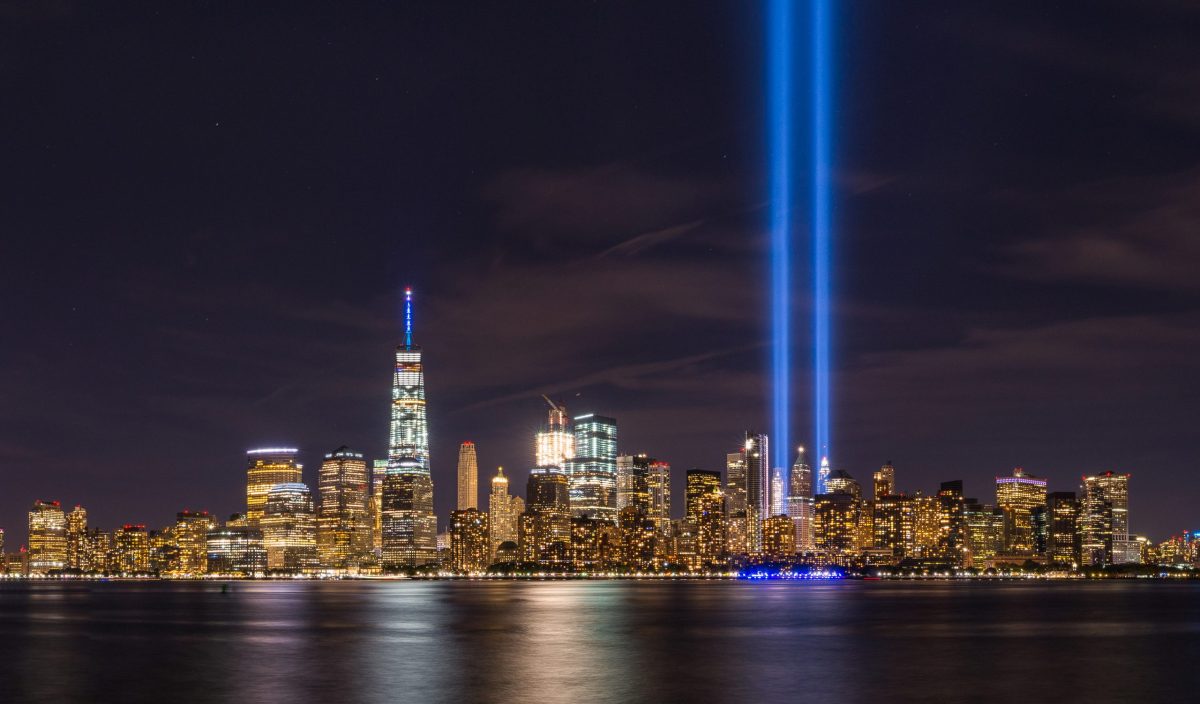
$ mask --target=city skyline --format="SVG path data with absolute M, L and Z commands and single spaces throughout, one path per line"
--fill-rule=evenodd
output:
M 245 10 L 262 33 L 244 33 L 209 10 L 167 8 L 140 23 L 84 5 L 11 17 L 21 39 L 5 47 L 23 78 L 12 81 L 15 144 L 0 291 L 8 303 L 0 405 L 0 523 L 18 543 L 30 501 L 38 497 L 85 503 L 96 525 L 166 525 L 182 507 L 235 507 L 246 491 L 239 473 L 247 447 L 297 447 L 309 489 L 325 453 L 344 444 L 373 460 L 385 457 L 386 371 L 402 317 L 402 285 L 422 292 L 422 342 L 436 358 L 427 371 L 436 515 L 450 515 L 455 452 L 464 439 L 477 443 L 480 472 L 504 465 L 518 494 L 527 482 L 529 433 L 541 426 L 542 395 L 619 420 L 621 451 L 643 452 L 672 464 L 677 507 L 686 468 L 720 469 L 745 430 L 771 432 L 764 6 L 484 8 L 469 22 L 443 6 L 363 9 L 334 29 L 315 16 L 297 16 L 289 34 L 258 8 Z M 1190 470 L 1197 373 L 1192 196 L 1199 143 L 1187 119 L 1193 96 L 1170 77 L 1197 60 L 1185 8 L 1104 6 L 1081 25 L 1070 7 L 865 4 L 843 8 L 837 23 L 833 272 L 835 465 L 861 480 L 890 457 L 914 488 L 962 477 L 969 495 L 988 496 L 987 478 L 1019 465 L 1067 490 L 1086 472 L 1133 472 L 1137 531 L 1164 536 L 1187 527 L 1200 494 Z M 809 446 L 814 473 L 819 461 L 810 414 L 809 262 L 798 252 L 794 273 L 791 443 Z

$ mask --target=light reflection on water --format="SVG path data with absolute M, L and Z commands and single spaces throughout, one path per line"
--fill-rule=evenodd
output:
M 585 702 L 926 701 L 1186 701 L 1200 684 L 1200 585 L 1148 583 L 774 583 L 657 581 L 537 582 L 389 582 L 234 582 L 227 594 L 215 583 L 0 584 L 0 702 L 148 701 L 335 702 Z

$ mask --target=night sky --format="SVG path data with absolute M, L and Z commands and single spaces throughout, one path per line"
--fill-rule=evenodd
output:
M 451 507 L 458 442 L 478 443 L 482 493 L 501 464 L 522 493 L 547 392 L 571 410 L 617 417 L 621 451 L 650 453 L 676 468 L 676 514 L 681 513 L 683 469 L 720 467 L 746 429 L 769 429 L 763 16 L 755 3 L 381 3 L 358 9 L 289 5 L 270 10 L 214 2 L 118 9 L 107 3 L 0 3 L 2 159 L 0 209 L 0 520 L 13 551 L 25 538 L 25 512 L 37 497 L 86 506 L 94 525 L 168 525 L 182 508 L 243 511 L 246 448 L 300 446 L 311 486 L 322 454 L 346 443 L 373 458 L 385 456 L 391 376 L 404 285 L 416 288 L 416 341 L 425 348 L 436 506 L 443 527 Z M 1131 471 L 1131 531 L 1158 538 L 1199 525 L 1200 271 L 1200 7 L 1183 0 L 1085 3 L 844 2 L 837 25 L 834 463 L 865 483 L 881 462 L 893 460 L 902 490 L 933 492 L 941 480 L 964 479 L 968 496 L 994 501 L 992 477 L 1020 464 L 1058 490 L 1075 490 L 1082 472 Z M 796 207 L 794 439 L 811 438 L 806 212 Z

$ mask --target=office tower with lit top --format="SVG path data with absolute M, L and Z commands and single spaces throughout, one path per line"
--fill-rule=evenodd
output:
M 518 540 L 518 523 L 520 514 L 524 511 L 524 501 L 520 497 L 509 495 L 509 480 L 504 474 L 502 467 L 498 467 L 496 476 L 491 479 L 491 491 L 489 495 L 489 529 L 494 554 L 502 543 L 509 542 L 516 544 Z
M 996 477 L 996 505 L 1005 514 L 1005 538 L 1004 551 L 1005 555 L 1024 556 L 1032 556 L 1034 552 L 1032 514 L 1033 508 L 1046 505 L 1047 481 L 1028 474 L 1020 467 L 1016 467 L 1010 477 Z
M 770 513 L 770 476 L 768 439 L 766 435 L 746 431 L 742 451 L 745 468 L 746 522 L 748 549 L 750 553 L 760 552 L 762 545 L 762 522 Z
M 785 475 L 782 468 L 776 467 L 771 470 L 770 493 L 770 502 L 769 516 L 786 515 L 785 511 L 787 490 Z
M 471 508 L 478 508 L 478 464 L 476 450 L 474 443 L 470 441 L 464 441 L 460 446 L 457 469 L 457 507 L 459 511 Z
M 616 493 L 617 475 L 617 425 L 615 419 L 594 414 L 586 414 L 574 418 L 574 458 L 566 462 L 568 470 L 572 516 L 594 518 L 617 523 Z
M 297 448 L 262 448 L 247 450 L 247 506 L 246 517 L 249 524 L 256 527 L 264 514 L 268 491 L 278 484 L 302 482 L 302 466 L 296 462 Z
M 451 570 L 462 573 L 483 572 L 490 566 L 493 552 L 489 526 L 489 515 L 473 507 L 454 511 L 451 515 Z
M 36 500 L 28 515 L 28 534 L 29 540 L 28 563 L 30 572 L 36 574 L 45 574 L 61 572 L 67 567 L 68 554 L 67 545 L 67 521 L 60 502 Z
M 382 562 L 385 569 L 397 569 L 424 565 L 437 561 L 437 523 L 433 507 L 433 484 L 430 472 L 428 434 L 422 351 L 413 341 L 413 299 L 411 288 L 405 290 L 405 329 L 404 342 L 396 348 L 392 394 L 388 460 L 381 504 Z
M 813 481 L 811 467 L 806 463 L 804 447 L 800 447 L 796 458 L 788 477 L 788 490 L 785 508 L 788 516 L 792 519 L 795 529 L 796 551 L 802 554 L 813 550 L 813 532 L 812 528 L 813 504 Z
M 286 483 L 274 486 L 268 494 L 264 517 L 260 520 L 269 571 L 292 574 L 314 573 L 318 566 L 316 538 L 316 519 L 310 490 L 304 483 Z
M 367 464 L 362 454 L 344 445 L 325 455 L 320 469 L 318 481 L 320 503 L 317 516 L 317 546 L 321 566 L 336 570 L 355 569 L 370 551 L 371 519 L 369 505 Z

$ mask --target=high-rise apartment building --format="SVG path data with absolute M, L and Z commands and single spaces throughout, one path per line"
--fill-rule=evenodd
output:
M 330 569 L 341 570 L 356 568 L 371 550 L 371 519 L 367 464 L 362 454 L 343 445 L 325 456 L 321 466 L 318 483 L 320 503 L 317 516 L 317 544 L 319 560 L 322 566 Z
M 122 528 L 116 531 L 113 536 L 112 553 L 109 558 L 109 572 L 124 575 L 145 575 L 151 573 L 150 537 L 145 525 L 137 524 L 125 524 Z
M 413 314 L 412 289 L 405 289 L 405 341 L 396 348 L 393 383 L 387 472 L 382 486 L 381 521 L 383 568 L 391 570 L 422 565 L 437 562 L 437 522 L 433 507 L 433 484 L 430 471 L 425 389 L 421 348 L 413 344 Z
M 515 510 L 514 497 L 509 494 L 509 479 L 504 475 L 503 467 L 498 467 L 496 476 L 491 479 L 491 491 L 489 495 L 489 524 L 493 554 L 498 549 L 501 543 L 506 542 L 516 543 L 518 539 L 518 524 L 519 512 Z
M 638 515 L 652 521 L 661 535 L 665 535 L 669 532 L 670 520 L 670 467 L 668 463 L 659 461 L 643 453 L 634 455 L 617 456 L 617 485 L 616 504 L 619 511 L 627 507 L 633 507 Z
M 826 561 L 833 564 L 849 564 L 856 560 L 860 553 L 860 535 L 861 501 L 850 493 L 817 494 L 814 498 L 814 540 L 817 553 Z
M 465 441 L 460 445 L 457 468 L 457 510 L 465 510 L 471 508 L 478 508 L 478 462 L 475 444 L 470 441 Z
M 34 574 L 44 574 L 60 572 L 66 568 L 68 563 L 67 534 L 67 521 L 60 502 L 36 500 L 28 515 L 28 534 L 29 538 L 28 563 L 29 571 Z
M 278 484 L 302 482 L 302 465 L 296 462 L 297 448 L 262 448 L 247 450 L 247 506 L 246 517 L 249 525 L 256 527 L 264 514 L 268 492 Z
M 727 533 L 726 544 L 727 549 L 731 555 L 747 555 L 750 550 L 748 531 L 748 516 L 746 485 L 747 481 L 747 470 L 744 453 L 740 450 L 735 453 L 727 453 L 726 458 L 726 527 Z
M 989 566 L 996 556 L 1004 552 L 1005 529 L 1007 521 L 1005 512 L 995 506 L 983 505 L 972 499 L 965 499 L 964 504 L 964 521 L 966 532 L 967 561 L 972 568 L 983 569 Z
M 573 516 L 601 519 L 617 523 L 616 493 L 617 475 L 617 425 L 615 419 L 594 414 L 574 417 L 574 458 L 566 462 L 568 469 L 571 507 Z
M 293 574 L 311 573 L 317 571 L 318 561 L 316 540 L 317 524 L 310 490 L 304 483 L 285 483 L 274 486 L 268 493 L 264 516 L 260 521 L 267 560 L 267 569 L 273 572 Z
M 795 527 L 791 519 L 785 515 L 773 515 L 763 521 L 763 556 L 769 559 L 782 561 L 792 559 L 796 553 L 795 536 Z
M 1032 514 L 1033 508 L 1046 505 L 1047 481 L 1028 474 L 1020 467 L 1016 467 L 1010 477 L 995 477 L 996 487 L 997 507 L 1005 514 L 1005 529 L 1004 554 L 1016 556 L 1034 556 Z
M 725 496 L 721 488 L 721 476 L 719 472 L 694 469 L 686 471 L 686 521 L 694 530 L 696 559 L 700 565 L 714 565 L 723 559 L 726 548 L 725 514 L 726 506 Z
M 67 569 L 76 572 L 89 571 L 84 568 L 89 562 L 86 558 L 87 536 L 87 510 L 78 504 L 66 517 L 67 530 L 66 534 L 67 546 Z
M 489 526 L 489 515 L 473 507 L 453 511 L 451 517 L 451 568 L 458 572 L 468 573 L 485 571 L 491 564 L 493 552 Z

